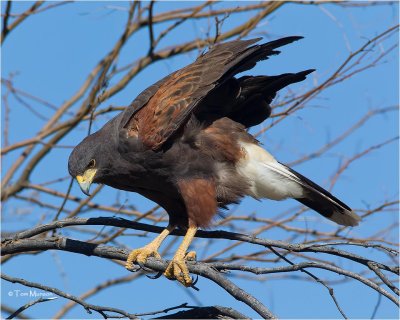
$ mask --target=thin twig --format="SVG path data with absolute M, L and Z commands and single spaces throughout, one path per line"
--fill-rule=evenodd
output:
M 74 301 L 79 304 L 90 314 L 95 311 L 101 315 L 105 320 L 110 316 L 105 313 L 110 312 L 122 315 L 130 319 L 138 319 L 134 314 L 131 314 L 123 310 L 104 306 L 100 306 L 87 303 L 77 297 L 70 294 L 64 292 L 58 289 L 37 283 L 28 281 L 24 279 L 9 276 L 2 273 L 1 278 L 7 281 L 14 283 L 18 283 L 25 286 L 41 289 L 46 291 L 51 292 L 61 297 Z
M 57 297 L 51 297 L 47 298 L 39 297 L 41 298 L 32 301 L 24 305 L 19 308 L 13 313 L 8 317 L 5 319 L 12 319 L 19 315 L 20 313 L 34 305 L 38 303 L 40 303 L 55 300 L 53 299 L 57 299 Z
M 155 47 L 154 35 L 153 24 L 153 9 L 155 2 L 154 0 L 151 0 L 149 5 L 148 8 L 148 20 L 149 38 L 149 43 L 150 41 L 148 53 L 147 55 L 150 57 L 153 57 L 153 55 Z
M 333 288 L 329 287 L 326 283 L 316 276 L 303 268 L 299 269 L 305 273 L 317 282 L 322 284 L 328 291 L 336 306 L 336 307 L 343 317 L 344 319 L 348 319 L 348 318 L 340 306 L 334 294 L 334 292 Z M 292 266 L 296 265 L 286 257 L 278 252 L 273 247 L 269 247 L 272 252 L 279 257 L 288 263 Z

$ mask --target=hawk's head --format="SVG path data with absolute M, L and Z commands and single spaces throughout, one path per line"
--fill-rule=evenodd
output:
M 92 183 L 101 183 L 103 177 L 108 171 L 111 165 L 110 156 L 110 145 L 112 142 L 104 138 L 100 131 L 86 137 L 79 145 L 77 145 L 74 149 L 69 157 L 68 168 L 70 175 L 76 179 L 83 193 L 89 195 L 90 187 Z

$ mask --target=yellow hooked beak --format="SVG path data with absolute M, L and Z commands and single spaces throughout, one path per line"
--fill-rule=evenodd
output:
M 87 195 L 88 196 L 90 196 L 89 191 L 94 177 L 97 171 L 97 169 L 91 168 L 85 171 L 83 175 L 80 175 L 76 176 L 77 181 L 83 193 Z

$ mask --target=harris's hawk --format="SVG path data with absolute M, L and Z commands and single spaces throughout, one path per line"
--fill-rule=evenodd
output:
M 198 228 L 209 226 L 218 209 L 239 201 L 245 196 L 278 200 L 293 198 L 338 224 L 349 226 L 356 226 L 360 219 L 349 207 L 327 191 L 300 174 L 275 160 L 246 129 L 264 121 L 271 113 L 270 104 L 277 91 L 292 83 L 300 82 L 313 70 L 270 76 L 244 76 L 237 78 L 236 74 L 253 68 L 257 62 L 280 52 L 275 49 L 297 40 L 302 37 L 287 37 L 262 44 L 256 44 L 260 39 L 232 41 L 217 45 L 201 56 L 193 63 L 169 75 L 145 90 L 122 112 L 106 124 L 98 131 L 88 136 L 73 150 L 68 163 L 70 174 L 76 178 L 83 192 L 88 195 L 91 183 L 102 183 L 118 189 L 136 192 L 157 203 L 168 212 L 170 220 L 166 229 L 145 247 L 134 250 L 129 255 L 126 266 L 131 269 L 133 262 L 144 263 L 149 256 L 159 258 L 158 249 L 163 241 L 175 227 L 186 228 L 187 233 L 164 274 L 171 279 L 176 279 L 186 286 L 192 286 L 192 281 L 185 262 L 193 253 L 186 253 Z

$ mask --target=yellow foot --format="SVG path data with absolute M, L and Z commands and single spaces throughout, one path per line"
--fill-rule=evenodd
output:
M 173 280 L 175 279 L 181 283 L 186 287 L 190 287 L 194 284 L 188 270 L 186 263 L 186 261 L 195 261 L 196 257 L 196 253 L 194 251 L 190 251 L 184 256 L 180 255 L 176 255 L 170 263 L 164 273 L 164 274 L 168 279 Z
M 139 264 L 145 264 L 148 257 L 153 257 L 157 259 L 161 259 L 161 257 L 157 251 L 153 246 L 149 245 L 143 247 L 138 249 L 132 250 L 128 256 L 125 266 L 127 270 L 134 271 L 133 264 L 135 261 Z

